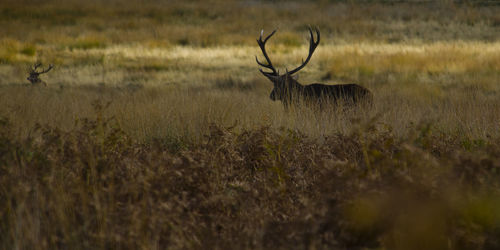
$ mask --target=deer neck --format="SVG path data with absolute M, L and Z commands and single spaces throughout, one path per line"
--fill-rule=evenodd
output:
M 304 87 L 302 84 L 301 84 L 296 80 L 291 77 L 288 77 L 285 84 L 286 84 L 287 89 L 295 91 L 303 91 Z

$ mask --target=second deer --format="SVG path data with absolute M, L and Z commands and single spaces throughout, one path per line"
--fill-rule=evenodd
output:
M 336 105 L 340 102 L 347 106 L 352 106 L 358 104 L 371 104 L 373 97 L 372 93 L 364 87 L 356 84 L 348 84 L 328 85 L 317 83 L 307 85 L 303 85 L 299 83 L 294 75 L 307 65 L 320 41 L 320 33 L 318 29 L 315 29 L 317 39 L 315 42 L 312 29 L 309 27 L 310 39 L 309 53 L 305 61 L 298 67 L 290 71 L 287 70 L 285 74 L 280 75 L 273 65 L 266 51 L 265 45 L 269 38 L 275 34 L 275 30 L 263 40 L 263 29 L 261 32 L 259 39 L 257 39 L 258 44 L 268 64 L 260 62 L 256 57 L 257 64 L 269 70 L 268 72 L 259 69 L 261 73 L 269 79 L 275 85 L 270 95 L 270 99 L 274 101 L 280 100 L 287 109 L 290 104 L 295 104 L 299 101 L 310 103 L 315 103 L 322 107 L 326 104 Z
M 37 68 L 41 66 L 43 64 L 39 63 L 35 63 L 30 70 L 29 75 L 30 76 L 26 79 L 34 86 L 40 85 L 47 86 L 47 85 L 44 81 L 39 78 L 40 74 L 43 74 L 49 72 L 53 67 L 53 65 L 51 63 L 47 69 L 42 69 L 42 71 L 38 72 L 37 73 Z

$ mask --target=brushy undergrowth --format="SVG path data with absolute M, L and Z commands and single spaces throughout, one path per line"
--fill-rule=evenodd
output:
M 8 118 L 0 120 L 0 248 L 5 249 L 140 249 L 191 248 L 270 249 L 348 249 L 373 248 L 394 249 L 498 249 L 500 236 L 500 138 L 468 142 L 439 133 L 432 133 L 432 125 L 415 127 L 413 135 L 406 139 L 396 138 L 388 127 L 377 124 L 359 124 L 360 129 L 348 135 L 333 135 L 320 142 L 293 130 L 272 130 L 265 126 L 237 132 L 232 128 L 213 125 L 202 141 L 174 150 L 162 141 L 136 142 L 123 131 L 114 120 L 103 115 L 104 105 L 96 104 L 97 119 L 81 119 L 72 131 L 62 131 L 52 127 L 37 126 L 28 139 L 17 139 L 12 136 Z

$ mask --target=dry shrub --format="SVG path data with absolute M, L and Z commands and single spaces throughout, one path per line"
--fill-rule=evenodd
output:
M 125 134 L 114 120 L 103 116 L 104 105 L 96 103 L 97 119 L 83 119 L 73 131 L 65 132 L 49 127 L 38 126 L 30 138 L 21 141 L 12 137 L 7 119 L 2 120 L 0 134 L 0 233 L 2 248 L 193 248 L 304 248 L 308 247 L 345 249 L 383 247 L 393 249 L 444 249 L 497 248 L 500 230 L 500 198 L 499 194 L 500 140 L 495 139 L 466 148 L 456 139 L 428 132 L 433 126 L 420 126 L 408 140 L 394 138 L 390 129 L 375 124 L 359 125 L 360 129 L 349 135 L 332 135 L 321 142 L 289 129 L 274 130 L 264 127 L 236 132 L 234 128 L 212 125 L 203 140 L 174 151 L 162 142 L 138 143 Z

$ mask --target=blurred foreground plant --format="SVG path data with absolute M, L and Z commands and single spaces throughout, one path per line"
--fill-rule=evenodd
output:
M 161 141 L 139 143 L 130 139 L 115 120 L 104 115 L 106 104 L 94 103 L 95 119 L 80 119 L 74 131 L 64 131 L 44 126 L 36 126 L 27 140 L 14 139 L 7 119 L 0 119 L 0 247 L 6 249 L 20 248 L 41 249 L 64 248 L 246 248 L 330 248 L 445 249 L 498 248 L 500 235 L 500 139 L 492 139 L 473 147 L 463 146 L 459 139 L 432 132 L 433 126 L 417 126 L 413 137 L 403 140 L 394 137 L 389 127 L 379 124 L 360 125 L 356 133 L 331 135 L 320 142 L 297 131 L 275 130 L 265 127 L 242 131 L 213 124 L 203 140 L 173 151 Z

